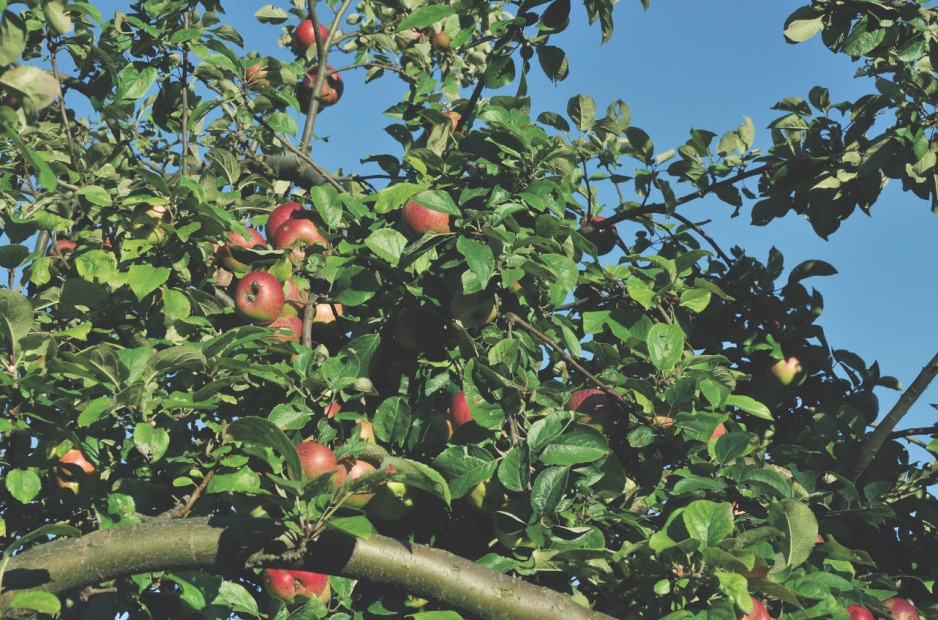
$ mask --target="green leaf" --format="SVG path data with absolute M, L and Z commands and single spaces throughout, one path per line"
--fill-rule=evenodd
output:
M 713 547 L 730 535 L 734 528 L 732 512 L 732 505 L 728 503 L 720 503 L 704 500 L 698 500 L 687 506 L 682 514 L 685 527 L 692 538 L 700 541 L 705 547 Z
M 541 449 L 552 441 L 561 434 L 565 426 L 570 423 L 570 416 L 568 413 L 556 411 L 551 413 L 546 417 L 539 420 L 533 424 L 528 432 L 527 442 L 532 454 L 537 454 Z
M 407 244 L 407 239 L 403 234 L 393 229 L 387 228 L 383 228 L 374 232 L 365 239 L 365 245 L 376 254 L 393 265 L 397 265 L 404 250 Z
M 294 445 L 281 429 L 267 419 L 250 416 L 246 416 L 233 421 L 228 428 L 228 434 L 231 439 L 244 443 L 269 447 L 284 458 L 287 468 L 288 477 L 293 480 L 298 480 L 302 478 L 302 470 L 298 453 Z
M 81 412 L 78 417 L 78 424 L 83 427 L 88 426 L 98 419 L 100 415 L 110 408 L 112 401 L 111 397 L 103 397 L 90 401 L 87 405 Z
M 742 395 L 731 395 L 726 398 L 725 403 L 728 406 L 736 407 L 750 414 L 763 419 L 772 420 L 772 415 L 770 411 L 766 406 L 750 397 Z
M 286 134 L 295 137 L 298 130 L 297 124 L 293 117 L 281 112 L 275 112 L 266 119 L 267 123 L 275 130 Z
M 142 379 L 145 383 L 149 383 L 159 376 L 172 374 L 182 369 L 197 371 L 204 371 L 207 367 L 207 361 L 203 353 L 190 345 L 181 345 L 162 350 L 147 359 Z
M 150 265 L 132 265 L 128 271 L 128 278 L 127 283 L 140 302 L 148 295 L 164 284 L 168 279 L 171 273 L 170 268 L 160 267 L 154 267 Z
M 791 272 L 788 279 L 788 284 L 791 285 L 809 277 L 818 276 L 827 276 L 834 275 L 838 273 L 834 267 L 828 263 L 820 260 L 809 260 L 801 263 L 794 268 Z
M 375 533 L 375 529 L 367 517 L 360 515 L 358 516 L 333 518 L 326 521 L 329 528 L 341 531 L 357 538 L 368 539 L 371 535 Z
M 30 332 L 33 324 L 33 307 L 24 296 L 8 289 L 0 289 L 0 335 L 15 349 L 18 342 Z
M 411 199 L 418 204 L 431 210 L 448 214 L 461 218 L 462 213 L 449 194 L 444 191 L 427 190 L 411 196 Z
M 463 254 L 470 269 L 475 276 L 475 286 L 463 292 L 467 293 L 479 292 L 485 288 L 494 272 L 495 266 L 494 254 L 489 246 L 470 239 L 464 236 L 460 236 L 457 242 L 457 249 Z
M 646 341 L 649 351 L 650 358 L 655 367 L 661 370 L 668 370 L 674 367 L 681 358 L 683 353 L 684 335 L 679 325 L 673 324 L 657 323 L 650 330 Z
M 785 500 L 771 505 L 769 510 L 768 521 L 771 525 L 782 532 L 782 538 L 778 541 L 787 566 L 794 567 L 801 565 L 813 551 L 818 533 L 818 524 L 815 516 L 808 505 L 796 500 Z
M 456 10 L 454 7 L 445 5 L 431 5 L 418 8 L 412 13 L 402 20 L 394 32 L 400 33 L 412 28 L 424 28 L 434 25 L 449 16 L 455 14 Z
M 120 82 L 114 99 L 135 100 L 144 96 L 156 80 L 158 76 L 158 71 L 156 67 L 150 66 L 146 66 L 142 70 L 138 70 L 135 65 L 128 64 L 120 78 Z
M 530 479 L 530 453 L 527 445 L 521 444 L 513 447 L 504 458 L 498 468 L 498 476 L 499 480 L 506 489 L 516 492 L 522 492 L 526 489 Z
M 54 615 L 58 615 L 61 610 L 61 604 L 58 598 L 52 593 L 35 590 L 31 591 L 17 592 L 13 597 L 8 604 L 10 609 L 23 608 L 33 609 L 43 614 Z
M 563 81 L 569 74 L 568 60 L 564 51 L 560 48 L 549 45 L 540 45 L 535 48 L 540 65 L 546 76 L 554 82 Z
M 536 478 L 531 491 L 531 507 L 539 515 L 553 512 L 561 500 L 566 489 L 569 475 L 570 467 L 550 467 L 541 472 Z
M 16 14 L 10 11 L 4 11 L 0 17 L 0 66 L 6 66 L 11 64 L 18 59 L 26 47 L 27 37 L 27 31 L 26 26 L 20 17 Z
M 482 447 L 471 445 L 454 446 L 447 449 L 433 461 L 432 466 L 450 478 L 450 489 L 452 498 L 457 499 L 469 492 L 472 488 L 490 478 L 494 475 L 498 464 L 490 453 Z
M 111 252 L 106 252 L 102 250 L 90 250 L 74 258 L 74 264 L 79 275 L 86 280 L 91 282 L 96 281 L 99 283 L 109 285 L 118 281 L 118 265 L 116 256 Z
M 169 434 L 165 429 L 159 428 L 155 428 L 147 423 L 141 423 L 136 425 L 133 435 L 135 445 L 143 456 L 150 458 L 152 463 L 158 461 L 165 453 L 169 445 Z
M 266 5 L 254 13 L 254 16 L 262 23 L 268 23 L 279 24 L 287 21 L 290 17 L 288 13 L 282 8 L 271 5 Z
M 385 443 L 394 443 L 401 447 L 409 429 L 412 417 L 408 403 L 400 397 L 392 397 L 383 401 L 376 411 L 373 422 L 376 437 Z
M 5 479 L 5 485 L 7 490 L 14 498 L 23 503 L 27 504 L 33 500 L 38 494 L 41 489 L 41 481 L 36 473 L 28 470 L 12 469 L 7 472 Z
M 580 94 L 574 97 L 569 100 L 567 106 L 567 112 L 574 124 L 574 126 L 582 132 L 588 131 L 592 126 L 595 118 L 596 106 L 595 102 L 590 96 Z
M 549 465 L 573 465 L 593 462 L 598 460 L 610 453 L 607 438 L 599 431 L 586 425 L 578 424 L 572 426 L 569 430 L 558 437 L 544 448 L 538 458 L 543 463 Z
M 823 14 L 814 11 L 810 5 L 805 7 L 800 7 L 791 14 L 786 21 L 783 33 L 786 39 L 790 43 L 798 43 L 807 40 L 816 34 L 823 27 Z

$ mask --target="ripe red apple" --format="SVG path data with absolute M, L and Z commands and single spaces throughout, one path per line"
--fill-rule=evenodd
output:
M 328 446 L 314 441 L 306 441 L 295 446 L 299 455 L 304 477 L 313 478 L 326 473 L 334 472 L 333 479 L 334 488 L 338 489 L 345 477 L 345 470 L 341 469 L 343 474 L 339 474 L 340 467 L 334 453 Z
M 325 604 L 331 597 L 331 589 L 327 575 L 305 571 L 274 569 L 265 569 L 263 574 L 265 587 L 269 595 L 279 599 L 288 604 L 302 604 L 315 597 Z
M 248 265 L 235 259 L 231 253 L 230 246 L 236 246 L 249 249 L 258 247 L 262 248 L 266 248 L 267 244 L 263 237 L 259 232 L 252 228 L 247 228 L 250 237 L 247 239 L 240 234 L 234 231 L 228 231 L 229 243 L 219 248 L 219 255 L 224 266 L 231 271 L 237 271 L 242 272 L 249 269 Z
M 408 200 L 403 207 L 401 219 L 402 225 L 406 232 L 413 236 L 419 236 L 427 232 L 446 233 L 451 233 L 451 215 L 432 210 L 422 206 L 412 200 Z
M 584 237 L 596 247 L 597 251 L 597 255 L 601 256 L 609 253 L 617 246 L 618 234 L 614 224 L 608 227 L 586 233 L 583 233 Z M 601 216 L 595 216 L 583 223 L 598 223 L 608 219 Z M 580 229 L 582 232 L 583 224 Z
M 441 29 L 441 30 L 434 32 L 431 38 L 431 46 L 438 51 L 445 51 L 450 49 L 452 41 L 450 37 L 446 35 L 445 31 Z
M 726 433 L 725 425 L 721 422 L 715 429 L 710 438 L 706 441 L 708 443 L 718 438 Z
M 272 210 L 268 218 L 265 228 L 266 238 L 272 242 L 275 234 L 280 225 L 284 223 L 286 220 L 295 218 L 297 213 L 303 211 L 304 207 L 300 203 L 294 202 L 290 202 L 281 205 Z
M 507 505 L 509 500 L 506 490 L 500 482 L 495 478 L 490 478 L 474 486 L 466 497 L 469 504 L 474 510 L 483 514 L 489 514 Z
M 303 20 L 297 27 L 294 34 L 293 43 L 294 52 L 299 55 L 305 55 L 307 49 L 316 45 L 316 38 L 312 20 Z M 320 39 L 325 42 L 328 35 L 328 29 L 324 24 L 319 23 Z
M 454 319 L 458 320 L 467 328 L 478 327 L 492 322 L 497 315 L 498 309 L 497 300 L 494 296 L 480 292 L 466 294 L 454 294 L 450 303 L 450 312 Z
M 426 39 L 426 34 L 421 30 L 417 28 L 411 28 L 402 32 L 395 36 L 395 43 L 398 48 L 402 50 L 409 47 L 418 41 Z
M 804 383 L 807 375 L 800 362 L 796 357 L 790 357 L 786 360 L 779 361 L 768 369 L 768 379 L 774 384 L 778 386 L 798 386 Z
M 315 223 L 308 219 L 294 219 L 290 218 L 281 224 L 274 235 L 272 246 L 277 249 L 284 249 L 293 246 L 293 254 L 300 260 L 305 259 L 307 255 L 306 248 L 320 242 L 328 247 L 329 243 L 319 232 Z
M 468 422 L 474 419 L 470 412 L 465 392 L 460 390 L 456 395 L 452 401 L 450 408 L 446 411 L 453 431 Z
M 235 311 L 246 322 L 262 325 L 269 325 L 281 315 L 285 301 L 285 297 L 281 283 L 272 274 L 265 272 L 251 272 L 241 279 L 236 288 L 235 297 Z
M 351 480 L 355 480 L 364 474 L 376 471 L 377 468 L 370 462 L 352 457 L 348 457 L 343 459 L 340 463 L 346 473 L 346 477 Z M 364 507 L 374 496 L 374 492 L 368 493 L 359 493 L 348 496 L 343 503 L 344 506 L 360 509 Z
M 883 605 L 887 612 L 896 620 L 920 620 L 920 616 L 914 607 L 910 602 L 903 598 L 893 597 L 884 601 Z
M 879 413 L 879 406 L 878 397 L 874 394 L 872 390 L 862 390 L 849 395 L 845 400 L 845 404 L 857 409 L 862 415 L 867 424 L 871 424 L 876 421 Z
M 316 305 L 313 321 L 314 326 L 324 326 L 335 322 L 338 316 L 342 316 L 344 313 L 343 306 L 338 303 L 322 303 Z
M 272 340 L 282 342 L 292 341 L 299 344 L 301 337 L 303 324 L 301 319 L 295 315 L 282 315 L 267 326 L 277 331 L 275 335 L 265 337 L 264 340 Z M 287 351 L 287 349 L 283 347 L 278 348 L 274 345 L 274 350 Z
M 321 91 L 319 98 L 320 107 L 323 108 L 331 106 L 338 102 L 344 91 L 344 85 L 341 76 L 336 72 L 326 75 L 326 82 Z M 313 91 L 317 79 L 318 65 L 314 65 L 308 69 L 307 74 L 297 87 L 297 98 L 301 106 L 301 110 L 307 110 L 310 104 Z M 333 67 L 327 65 L 327 70 L 332 71 Z
M 267 71 L 261 69 L 261 63 L 259 62 L 245 69 L 245 74 L 244 83 L 246 86 L 261 85 L 265 85 L 269 84 L 269 80 L 262 79 L 267 75 Z
M 87 461 L 80 450 L 73 448 L 66 452 L 60 459 L 60 464 L 76 466 L 71 468 L 65 467 L 61 465 L 55 468 L 55 478 L 58 485 L 62 488 L 69 489 L 75 493 L 79 493 L 83 482 L 91 482 L 97 478 L 97 471 L 93 465 Z M 74 468 L 79 468 L 81 472 Z
M 77 245 L 72 241 L 63 239 L 56 240 L 56 246 L 59 252 L 63 254 L 66 252 L 76 249 Z
M 852 605 L 847 608 L 847 612 L 851 615 L 851 620 L 874 620 L 873 614 L 867 609 L 859 605 Z
M 621 402 L 616 400 L 601 390 L 597 389 L 587 389 L 574 392 L 567 404 L 567 409 L 578 414 L 576 418 L 578 422 L 591 426 L 603 432 L 604 427 L 623 415 L 623 408 Z
M 285 296 L 286 300 L 282 314 L 284 316 L 299 316 L 303 313 L 308 297 L 308 290 L 299 288 L 294 278 L 292 278 L 286 281 L 286 287 Z
M 753 604 L 753 611 L 749 614 L 744 614 L 738 610 L 736 616 L 738 620 L 772 620 L 766 609 L 762 603 L 754 597 L 752 598 Z
M 402 482 L 391 480 L 379 486 L 367 507 L 368 514 L 383 520 L 398 520 L 408 515 L 413 508 L 416 492 L 409 486 Z

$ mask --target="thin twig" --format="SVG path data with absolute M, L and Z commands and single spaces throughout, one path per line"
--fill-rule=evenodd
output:
M 189 110 L 187 93 L 188 93 L 188 45 L 183 41 L 182 80 L 182 146 L 181 173 L 184 178 L 188 172 L 188 126 Z M 184 28 L 189 29 L 189 12 L 188 10 L 183 13 L 184 21 Z
M 186 500 L 170 510 L 159 515 L 156 519 L 178 519 L 184 517 L 192 508 L 203 492 L 214 475 L 214 470 L 210 470 L 203 480 L 195 490 Z
M 729 258 L 710 236 L 710 235 L 690 220 L 674 212 L 671 216 L 691 228 L 707 241 L 715 250 L 723 261 L 729 266 L 733 266 L 733 261 Z

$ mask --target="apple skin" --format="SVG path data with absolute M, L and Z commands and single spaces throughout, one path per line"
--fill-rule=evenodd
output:
M 265 272 L 251 272 L 241 279 L 236 288 L 235 297 L 235 309 L 237 314 L 247 322 L 260 325 L 269 325 L 281 315 L 285 301 L 285 297 L 281 283 L 272 274 Z
M 465 328 L 479 327 L 491 323 L 496 317 L 498 313 L 498 305 L 495 296 L 485 294 L 481 292 L 466 294 L 454 294 L 450 303 L 450 311 L 453 318 L 460 321 Z
M 322 243 L 328 247 L 329 243 L 320 233 L 315 223 L 307 219 L 294 219 L 290 218 L 281 224 L 274 235 L 272 244 L 275 249 L 285 249 L 293 246 L 293 254 L 300 260 L 305 259 L 307 255 L 306 248 L 316 243 Z
M 726 433 L 726 429 L 723 423 L 720 423 L 715 429 L 710 438 L 706 441 L 709 443 L 714 440 L 718 438 Z
M 804 383 L 807 374 L 803 368 L 801 362 L 796 357 L 790 357 L 785 360 L 779 361 L 770 367 L 767 372 L 767 376 L 770 382 L 778 386 L 786 387 L 791 386 L 799 386 Z
M 367 513 L 380 519 L 389 521 L 401 519 L 409 514 L 413 510 L 415 492 L 411 487 L 402 482 L 390 480 L 377 488 L 374 496 L 367 506 Z
M 56 241 L 56 246 L 59 252 L 59 253 L 63 253 L 75 250 L 77 246 L 75 243 L 69 240 L 60 239 Z
M 443 113 L 452 120 L 452 131 L 455 132 L 459 122 L 462 118 L 460 113 L 451 111 L 450 112 Z
M 282 315 L 267 326 L 277 331 L 276 335 L 264 337 L 264 340 L 272 340 L 282 342 L 292 341 L 299 344 L 301 337 L 303 324 L 301 319 L 297 316 L 293 315 Z
M 334 323 L 338 317 L 344 315 L 344 310 L 342 305 L 338 303 L 322 303 L 316 305 L 315 313 L 311 322 L 316 326 L 325 326 Z
M 270 596 L 277 598 L 289 605 L 304 603 L 315 597 L 325 604 L 331 597 L 331 589 L 327 575 L 305 571 L 274 569 L 267 568 L 263 573 L 265 588 Z
M 338 102 L 344 91 L 344 85 L 341 77 L 339 73 L 336 72 L 326 75 L 326 83 L 323 87 L 319 97 L 320 109 L 331 106 Z M 307 74 L 297 87 L 297 99 L 301 106 L 301 111 L 308 109 L 311 102 L 312 93 L 317 79 L 318 65 L 314 65 L 308 69 Z M 327 64 L 327 71 L 333 71 L 333 67 Z
M 845 400 L 845 404 L 857 409 L 862 415 L 867 424 L 871 424 L 876 421 L 879 414 L 879 404 L 878 397 L 874 394 L 872 390 L 862 390 L 849 395 Z
M 243 83 L 247 86 L 259 85 L 268 85 L 270 81 L 262 79 L 269 73 L 265 70 L 262 70 L 260 62 L 259 62 L 245 69 L 245 75 Z
M 451 233 L 451 215 L 429 209 L 409 199 L 403 206 L 401 218 L 402 226 L 409 235 L 416 237 L 420 236 L 427 232 L 446 233 Z
M 476 511 L 482 514 L 488 515 L 507 505 L 509 501 L 506 491 L 502 484 L 496 478 L 490 478 L 476 485 L 466 496 L 469 506 Z
M 614 225 L 588 233 L 584 233 L 584 237 L 596 247 L 597 251 L 597 255 L 601 256 L 610 253 L 616 246 L 618 239 L 618 234 Z M 588 222 L 597 223 L 608 219 L 601 216 L 595 216 L 586 221 Z
M 395 43 L 399 49 L 404 49 L 409 47 L 418 41 L 426 39 L 426 34 L 421 30 L 417 28 L 411 28 L 398 34 L 394 39 Z
M 376 441 L 376 437 L 373 424 L 370 420 L 361 420 L 356 423 L 359 431 L 359 440 L 365 442 L 374 444 Z
M 464 424 L 473 420 L 473 416 L 470 412 L 466 395 L 464 391 L 459 391 L 453 399 L 449 409 L 447 411 L 448 418 L 451 426 L 454 431 Z
M 78 474 L 68 468 L 59 466 L 55 468 L 55 477 L 57 485 L 64 489 L 68 489 L 77 494 L 80 492 L 83 481 L 91 482 L 97 478 L 97 471 L 93 465 L 87 461 L 82 453 L 79 449 L 73 448 L 68 451 L 59 459 L 61 464 L 69 464 L 74 465 L 80 468 L 83 474 Z
M 165 205 L 151 205 L 142 202 L 134 210 L 134 218 L 131 225 L 132 237 L 162 246 L 168 241 L 165 229 L 161 227 L 159 223 L 171 223 L 172 217 Z
M 847 608 L 847 612 L 851 615 L 851 620 L 874 620 L 873 614 L 867 609 L 859 605 L 852 605 Z
M 341 412 L 341 405 L 337 402 L 333 402 L 325 407 L 324 412 L 328 419 L 332 419 L 336 413 Z
M 742 614 L 738 609 L 736 614 L 737 620 L 772 620 L 763 604 L 753 596 L 753 611 L 749 614 Z
M 883 601 L 883 606 L 887 612 L 896 620 L 920 620 L 920 616 L 912 604 L 904 598 L 893 597 Z
M 434 32 L 431 38 L 431 44 L 434 49 L 442 52 L 450 49 L 452 41 L 450 37 L 446 35 L 445 31 L 441 29 L 441 30 Z
M 231 253 L 230 246 L 236 246 L 249 249 L 258 247 L 267 248 L 267 243 L 259 232 L 252 228 L 247 228 L 250 235 L 250 239 L 246 239 L 240 234 L 234 231 L 229 231 L 229 244 L 220 247 L 218 251 L 219 255 L 224 266 L 231 271 L 241 272 L 249 270 L 249 266 L 235 259 Z
M 292 278 L 286 281 L 286 289 L 285 293 L 286 301 L 282 312 L 282 316 L 295 316 L 299 317 L 301 313 L 305 310 L 305 306 L 308 299 L 308 290 L 302 290 L 298 287 L 294 278 Z
M 335 490 L 339 487 L 346 476 L 338 473 L 340 468 L 334 453 L 328 446 L 314 441 L 305 441 L 296 446 L 304 476 L 308 478 L 313 478 L 331 472 L 335 472 L 333 476 L 333 483 Z
M 343 459 L 340 463 L 346 473 L 346 478 L 354 480 L 367 473 L 374 472 L 377 468 L 370 462 L 352 457 L 348 457 Z M 375 493 L 359 493 L 348 496 L 343 502 L 343 506 L 360 509 L 369 503 Z
M 301 212 L 305 210 L 301 204 L 296 202 L 289 202 L 281 205 L 272 210 L 265 226 L 265 232 L 266 238 L 272 242 L 277 229 L 288 219 L 295 219 L 297 212 Z
M 316 45 L 316 38 L 312 20 L 305 20 L 297 26 L 294 34 L 293 43 L 293 50 L 299 55 L 305 55 L 306 50 Z M 328 35 L 328 28 L 323 24 L 319 22 L 319 28 L 322 41 L 325 42 Z
M 567 409 L 578 414 L 577 421 L 590 426 L 602 432 L 607 425 L 611 424 L 614 419 L 623 416 L 623 408 L 621 402 L 618 402 L 600 389 L 586 389 L 574 392 L 567 404 Z

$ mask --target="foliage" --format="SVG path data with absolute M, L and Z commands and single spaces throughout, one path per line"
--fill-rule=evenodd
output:
M 107 20 L 91 2 L 35 1 L 5 7 L 0 25 L 1 107 L 0 181 L 7 288 L 0 291 L 0 335 L 6 356 L 0 380 L 0 547 L 38 546 L 47 536 L 114 528 L 157 518 L 236 514 L 284 520 L 311 546 L 325 527 L 367 537 L 373 531 L 439 548 L 565 593 L 599 612 L 627 618 L 725 618 L 751 610 L 753 593 L 777 616 L 847 620 L 851 603 L 874 608 L 898 591 L 927 613 L 935 575 L 936 465 L 914 463 L 896 438 L 870 449 L 868 421 L 847 395 L 899 383 L 853 353 L 832 347 L 816 323 L 824 298 L 804 281 L 836 272 L 830 264 L 811 260 L 787 271 L 777 250 L 763 263 L 735 246 L 727 255 L 680 206 L 711 192 L 739 210 L 749 203 L 755 226 L 796 211 L 824 238 L 858 207 L 868 213 L 889 178 L 937 208 L 933 10 L 912 2 L 818 0 L 792 14 L 784 33 L 794 44 L 817 34 L 830 50 L 854 57 L 876 91 L 854 102 L 832 103 L 825 88 L 781 100 L 765 153 L 749 120 L 723 134 L 692 129 L 685 144 L 660 154 L 620 100 L 601 111 L 587 94 L 571 97 L 566 110 L 531 118 L 525 76 L 538 68 L 558 82 L 568 74 L 565 52 L 549 42 L 571 19 L 570 2 L 404 3 L 364 0 L 349 14 L 350 1 L 318 7 L 319 17 L 336 10 L 328 39 L 301 58 L 241 56 L 242 36 L 226 23 L 220 0 L 139 1 Z M 373 79 L 401 79 L 408 97 L 387 107 L 399 154 L 361 153 L 385 172 L 379 186 L 364 177 L 331 175 L 308 156 L 320 102 L 300 110 L 294 91 L 305 70 L 330 49 Z M 236 576 L 183 571 L 126 575 L 85 595 L 59 593 L 69 617 L 297 617 L 264 593 L 258 569 L 243 568 Z M 295 200 L 309 208 L 329 243 L 299 259 L 287 250 L 234 248 L 235 259 L 309 289 L 303 342 L 270 346 L 271 328 L 245 324 L 231 306 L 239 276 L 218 264 L 216 248 L 249 226 L 261 230 L 272 208 Z M 407 594 L 334 575 L 329 606 L 311 600 L 301 617 L 460 617 L 443 601 L 417 611 Z M 379 471 L 334 491 L 327 476 L 303 481 L 295 444 L 310 438 L 379 465 Z M 413 512 L 394 522 L 341 505 L 352 492 L 373 489 L 392 477 L 417 490 Z M 607 263 L 580 224 L 598 213 L 644 225 Z M 566 406 L 572 392 L 596 388 L 618 393 L 623 409 L 603 424 L 584 425 Z M 452 217 L 454 233 L 408 236 L 399 222 L 402 206 L 410 200 Z M 451 298 L 472 293 L 496 297 L 500 311 L 492 323 L 466 328 L 451 317 Z M 55 466 L 71 448 L 79 448 L 100 474 L 74 492 L 55 483 Z M 767 380 L 767 367 L 792 355 L 809 371 L 805 383 L 781 388 Z M 285 25 L 284 43 L 310 7 L 266 6 L 255 14 L 260 21 Z M 466 498 L 487 481 L 506 494 L 492 515 L 474 511 Z M 445 411 L 458 391 L 464 391 L 474 420 L 448 435 Z M 34 590 L 2 604 L 56 613 L 61 599 Z M 606 39 L 613 34 L 612 2 L 588 0 L 584 8 Z M 316 304 L 340 304 L 346 312 L 330 325 L 312 323 Z M 620 204 L 598 205 L 598 187 L 618 189 Z M 905 411 L 895 410 L 877 432 L 889 433 Z M 376 442 L 362 441 L 360 420 L 372 423 Z M 75 99 L 95 109 L 87 119 L 73 113 Z M 449 48 L 430 42 L 440 30 L 451 40 Z M 267 75 L 244 75 L 258 61 Z M 740 183 L 756 176 L 756 192 Z M 414 348 L 400 330 L 414 330 Z

